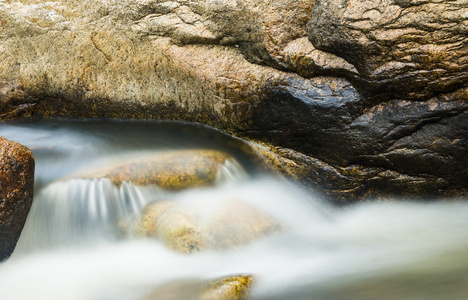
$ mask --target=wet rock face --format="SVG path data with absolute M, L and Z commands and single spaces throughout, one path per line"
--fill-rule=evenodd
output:
M 25 147 L 19 144 L 0 137 L 0 261 L 9 257 L 13 251 L 19 238 L 32 202 L 33 196 L 34 170 L 34 160 L 31 151 Z
M 244 138 L 265 143 L 269 157 L 285 173 L 315 187 L 338 202 L 393 195 L 413 197 L 467 195 L 466 184 L 468 163 L 466 159 L 468 86 L 467 23 L 465 0 L 440 1 L 436 0 L 328 1 L 250 1 L 188 1 L 131 0 L 85 1 L 78 2 L 62 1 L 25 1 L 0 3 L 0 19 L 2 43 L 0 50 L 0 119 L 63 117 L 100 118 L 161 119 L 192 121 L 210 125 Z
M 451 1 L 425 0 L 396 0 L 370 1 L 356 0 L 344 1 L 322 0 L 313 8 L 308 26 L 308 36 L 314 46 L 321 50 L 338 55 L 354 65 L 359 72 L 359 76 L 362 81 L 359 87 L 369 93 L 387 98 L 394 97 L 405 99 L 420 99 L 430 97 L 441 92 L 447 92 L 468 85 L 468 17 L 466 0 Z

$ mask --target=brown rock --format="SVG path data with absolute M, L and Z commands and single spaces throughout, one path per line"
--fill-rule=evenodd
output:
M 12 253 L 20 236 L 22 230 L 32 203 L 33 197 L 34 171 L 34 159 L 31 151 L 27 148 L 19 144 L 0 137 L 0 261 L 9 257 Z

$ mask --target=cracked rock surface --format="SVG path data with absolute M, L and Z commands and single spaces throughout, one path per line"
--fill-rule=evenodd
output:
M 468 80 L 468 2 L 464 0 L 376 0 L 372 1 L 354 0 L 341 1 L 325 0 L 320 2 L 313 8 L 308 26 L 308 35 L 314 46 L 321 50 L 335 54 L 345 59 L 356 67 L 362 81 L 361 88 L 374 95 L 378 94 L 384 98 L 395 97 L 410 99 L 423 99 L 440 93 L 457 89 L 466 85 Z
M 261 151 L 280 170 L 322 192 L 338 203 L 388 195 L 414 197 L 468 196 L 468 60 L 468 3 L 464 0 L 379 0 L 372 1 L 284 0 L 274 1 L 232 0 L 166 1 L 156 0 L 44 1 L 36 0 L 12 1 L 2 0 L 0 4 L 0 118 L 4 120 L 49 117 L 167 119 L 200 122 L 266 145 Z

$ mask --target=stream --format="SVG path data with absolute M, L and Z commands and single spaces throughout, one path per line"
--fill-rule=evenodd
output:
M 236 274 L 252 274 L 255 278 L 248 299 L 370 299 L 466 299 L 468 294 L 468 202 L 461 200 L 421 202 L 388 201 L 360 203 L 337 209 L 303 188 L 280 177 L 265 174 L 254 159 L 240 150 L 242 142 L 211 128 L 195 124 L 170 122 L 103 121 L 43 121 L 0 124 L 0 135 L 32 148 L 36 163 L 34 203 L 15 251 L 10 259 L 0 264 L 0 299 L 5 300 L 56 300 L 138 300 L 159 287 L 192 280 L 208 280 Z M 146 204 L 169 199 L 176 202 L 189 202 L 207 209 L 225 197 L 239 199 L 277 221 L 283 230 L 242 245 L 222 250 L 209 250 L 188 254 L 175 252 L 158 240 L 146 238 L 122 237 L 118 227 L 119 221 L 129 215 L 140 215 Z M 176 192 L 164 190 L 153 185 L 143 186 L 125 182 L 117 186 L 103 179 L 72 179 L 72 175 L 125 157 L 184 150 L 211 149 L 229 153 L 233 160 L 218 171 L 216 186 L 195 188 Z M 182 299 L 193 299 L 188 290 Z

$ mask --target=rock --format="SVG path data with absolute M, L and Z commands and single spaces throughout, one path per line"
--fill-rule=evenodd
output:
M 204 300 L 243 300 L 248 298 L 248 294 L 254 281 L 254 276 L 250 275 L 234 275 L 216 279 L 207 281 L 203 280 L 189 280 L 181 282 L 170 283 L 156 289 L 142 299 L 147 300 L 162 299 L 169 300 L 173 299 L 176 300 L 181 299 Z
M 7 259 L 13 252 L 22 230 L 32 203 L 33 198 L 34 170 L 34 159 L 30 150 L 22 145 L 0 137 L 0 261 Z
M 161 188 L 169 190 L 179 190 L 189 188 L 213 185 L 219 180 L 228 160 L 238 164 L 229 155 L 223 152 L 212 150 L 182 150 L 176 151 L 158 153 L 120 159 L 117 163 L 110 166 L 105 166 L 97 170 L 90 170 L 70 176 L 76 178 L 106 178 L 119 187 L 123 181 L 130 182 L 137 185 L 156 185 Z
M 63 117 L 97 118 L 163 119 L 201 122 L 264 146 L 275 160 L 283 173 L 307 184 L 337 203 L 341 203 L 393 196 L 408 198 L 467 197 L 468 166 L 467 155 L 468 100 L 466 12 L 464 0 L 442 1 L 435 0 L 331 1 L 287 0 L 273 1 L 232 0 L 186 2 L 146 0 L 92 1 L 62 1 L 40 1 L 0 2 L 0 17 L 2 44 L 0 48 L 0 119 Z
M 220 299 L 227 300 L 240 300 L 248 298 L 248 293 L 253 282 L 253 275 L 237 275 L 219 279 L 212 280 L 208 283 L 208 287 L 206 291 L 202 294 L 201 299 L 204 300 L 216 300 Z
M 153 203 L 146 206 L 142 212 L 141 216 L 139 221 L 135 222 L 137 235 L 141 237 L 149 237 L 157 235 L 157 225 L 159 222 L 159 217 L 170 207 L 174 205 L 174 203 L 170 201 L 158 201 L 160 202 Z
M 320 191 L 338 204 L 346 203 L 351 199 L 363 199 L 392 197 L 430 199 L 440 197 L 468 196 L 466 185 L 468 177 L 468 159 L 466 152 L 468 141 L 468 94 L 458 92 L 442 97 L 438 97 L 425 101 L 411 101 L 395 100 L 380 104 L 359 113 L 353 112 L 353 102 L 336 98 L 339 105 L 334 111 L 341 111 L 342 119 L 337 119 L 326 113 L 327 105 L 317 106 L 321 103 L 304 93 L 298 93 L 295 100 L 303 107 L 296 110 L 295 121 L 271 131 L 270 139 L 278 146 L 261 146 L 259 151 L 280 170 L 289 176 L 300 180 Z M 286 111 L 294 106 L 277 100 L 278 106 L 271 111 Z M 299 127 L 312 115 L 316 116 L 312 127 L 306 128 Z M 325 109 L 323 113 L 317 113 L 321 108 Z M 287 131 L 287 127 L 291 128 L 291 132 Z
M 203 250 L 226 249 L 245 244 L 280 230 L 280 225 L 273 219 L 240 200 L 232 199 L 218 199 L 215 204 L 211 200 L 195 199 L 190 202 L 156 202 L 147 206 L 144 211 L 136 230 L 140 236 L 150 236 L 161 240 L 173 250 L 184 253 L 191 253 Z
M 380 95 L 385 98 L 414 99 L 426 99 L 442 92 L 450 92 L 468 85 L 468 63 L 466 58 L 468 54 L 468 24 L 467 5 L 465 0 L 446 1 L 430 0 L 396 0 L 370 1 L 360 0 L 342 1 L 324 0 L 317 3 L 312 10 L 308 28 L 308 36 L 314 46 L 321 50 L 340 56 L 355 66 L 364 82 L 359 87 L 374 95 Z

